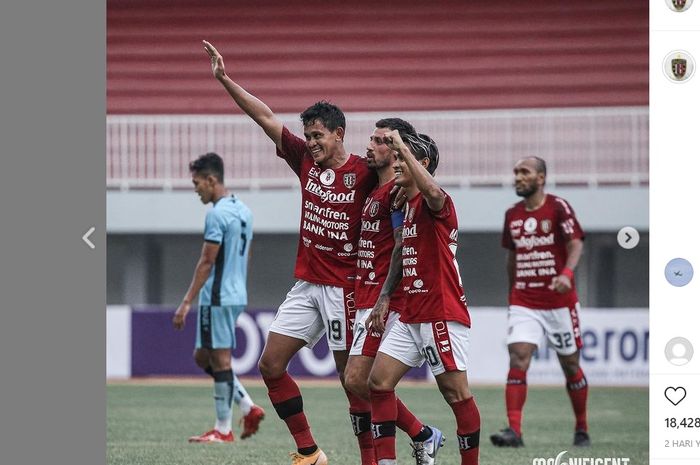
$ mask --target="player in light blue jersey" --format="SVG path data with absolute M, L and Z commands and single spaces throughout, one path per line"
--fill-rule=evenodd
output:
M 241 420 L 243 424 L 241 438 L 245 439 L 255 433 L 265 413 L 261 407 L 256 406 L 231 369 L 231 350 L 236 347 L 235 334 L 236 320 L 247 304 L 246 280 L 249 251 L 252 238 L 252 213 L 242 201 L 227 191 L 224 185 L 224 173 L 223 160 L 216 153 L 208 153 L 189 164 L 195 191 L 204 205 L 212 202 L 213 206 L 207 213 L 205 221 L 204 245 L 189 288 L 173 318 L 173 326 L 179 330 L 183 328 L 194 297 L 199 292 L 196 346 L 194 356 L 196 364 L 214 378 L 214 394 L 216 413 L 215 428 L 201 435 L 189 438 L 189 442 L 211 443 L 232 442 L 234 438 L 231 428 L 232 414 L 232 402 L 238 404 L 244 415 Z

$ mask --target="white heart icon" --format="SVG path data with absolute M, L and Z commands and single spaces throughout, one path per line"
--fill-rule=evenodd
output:
M 666 398 L 675 406 L 679 404 L 686 396 L 686 391 L 684 387 L 667 387 L 664 393 Z

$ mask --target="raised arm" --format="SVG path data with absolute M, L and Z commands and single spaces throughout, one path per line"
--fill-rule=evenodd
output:
M 421 162 L 416 159 L 402 139 L 398 131 L 394 130 L 387 134 L 384 138 L 387 145 L 398 153 L 398 158 L 405 162 L 406 166 L 410 173 L 411 177 L 415 180 L 416 186 L 423 195 L 430 210 L 435 211 L 440 211 L 444 206 L 446 195 L 442 190 L 439 185 Z
M 213 45 L 203 39 L 203 44 L 206 51 L 210 58 L 213 75 L 223 86 L 234 100 L 239 108 L 249 116 L 260 126 L 279 149 L 282 149 L 281 145 L 281 141 L 283 125 L 267 105 L 259 99 L 248 92 L 230 78 L 226 73 L 223 58 Z

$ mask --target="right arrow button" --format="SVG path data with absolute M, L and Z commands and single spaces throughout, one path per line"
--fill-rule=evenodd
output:
M 634 227 L 626 226 L 619 230 L 617 237 L 618 244 L 622 247 L 626 249 L 631 249 L 637 246 L 639 242 L 640 238 L 639 233 Z

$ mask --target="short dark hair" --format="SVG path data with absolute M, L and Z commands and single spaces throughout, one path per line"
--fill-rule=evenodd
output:
M 387 118 L 381 119 L 375 123 L 375 128 L 387 128 L 391 130 L 397 130 L 402 139 L 403 139 L 406 134 L 417 135 L 416 131 L 412 124 L 400 118 L 395 118 Z
M 335 105 L 328 102 L 329 101 L 322 100 L 314 104 L 299 115 L 304 126 L 307 126 L 317 121 L 321 122 L 329 131 L 333 131 L 339 127 L 345 129 L 346 125 L 345 116 L 341 109 Z
M 189 171 L 193 174 L 205 177 L 211 175 L 215 177 L 222 185 L 224 181 L 224 164 L 222 159 L 217 153 L 210 152 L 200 156 L 189 164 Z
M 535 162 L 535 168 L 538 173 L 542 173 L 546 178 L 547 170 L 546 163 L 544 159 L 541 158 L 536 156 L 532 156 L 531 158 L 536 161 Z
M 436 170 L 439 163 L 439 151 L 435 142 L 429 135 L 419 133 L 415 135 L 407 134 L 405 138 L 402 138 L 418 161 L 426 158 L 430 159 L 427 168 L 428 172 L 432 175 Z

